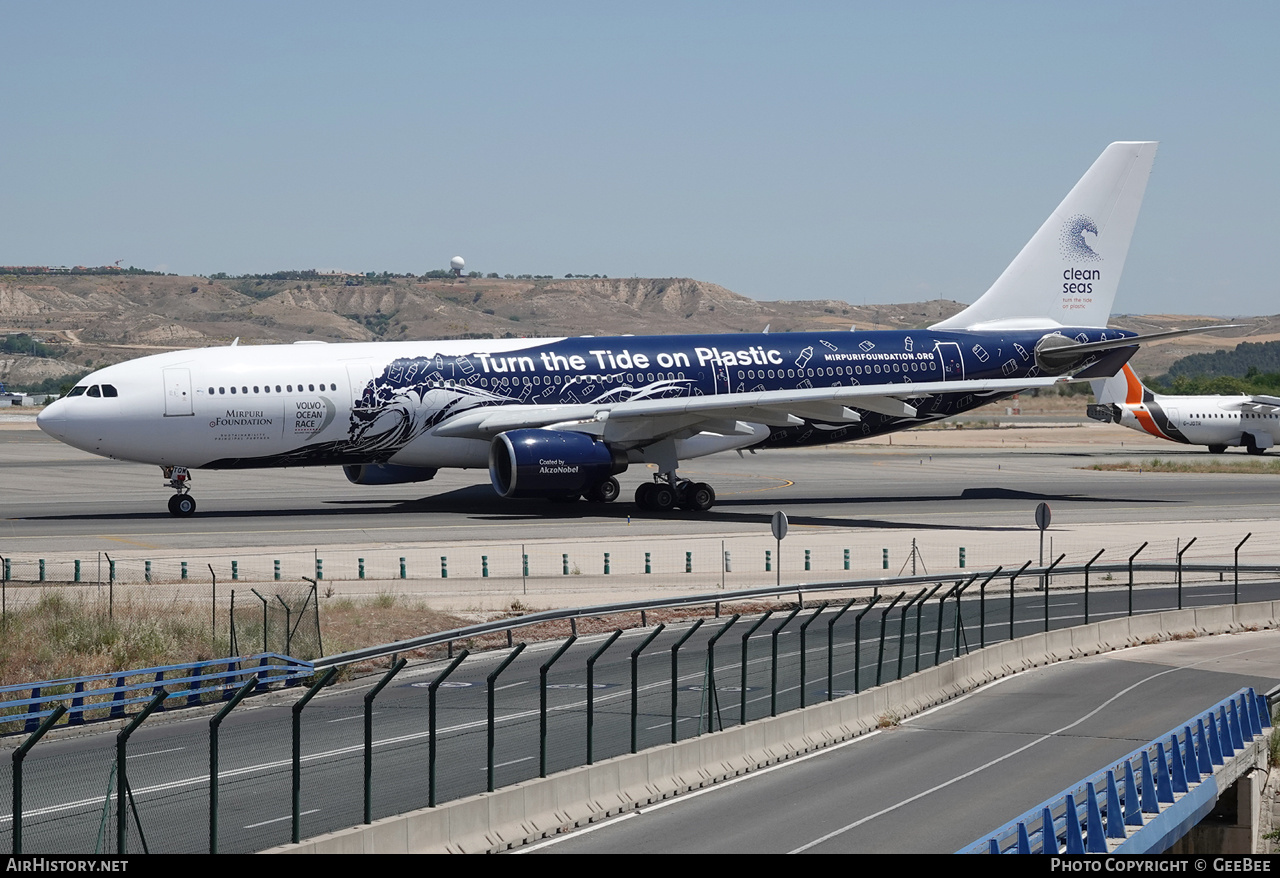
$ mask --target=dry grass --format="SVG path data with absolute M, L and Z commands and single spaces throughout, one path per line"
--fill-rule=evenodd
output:
M 1153 458 L 1138 462 L 1126 462 L 1095 464 L 1087 468 L 1093 470 L 1106 471 L 1180 473 L 1270 474 L 1280 475 L 1280 459 L 1252 458 L 1241 460 L 1193 460 L 1187 461 Z

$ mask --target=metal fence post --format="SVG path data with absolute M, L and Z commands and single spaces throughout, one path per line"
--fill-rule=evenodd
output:
M 807 681 L 807 629 L 810 624 L 817 619 L 830 603 L 824 601 L 817 609 L 800 627 L 800 705 L 803 709 L 806 705 L 806 694 L 805 690 Z
M 1134 584 L 1133 573 L 1133 561 L 1137 556 L 1149 543 L 1146 540 L 1128 559 L 1128 616 L 1133 616 L 1133 588 Z
M 957 582 L 944 592 L 942 596 L 939 600 L 936 628 L 934 664 L 935 668 L 940 662 L 940 652 L 945 600 L 957 592 L 961 584 Z
M 291 814 L 292 818 L 291 839 L 293 843 L 299 843 L 301 834 L 300 821 L 301 739 L 301 714 L 307 703 L 325 686 L 329 684 L 340 669 L 336 666 L 328 669 L 317 683 L 312 686 L 292 707 L 292 801 Z
M 777 716 L 777 705 L 776 701 L 777 691 L 778 647 L 778 639 L 781 632 L 799 612 L 801 607 L 797 606 L 786 618 L 783 622 L 774 629 L 771 634 L 771 673 L 770 696 L 770 716 Z
M 34 746 L 61 718 L 68 710 L 67 705 L 59 703 L 50 715 L 44 719 L 36 731 L 13 752 L 12 761 L 12 852 L 15 856 L 22 854 L 22 824 L 23 810 L 22 797 L 23 791 L 22 768 L 26 755 Z
M 495 692 L 497 679 L 500 675 L 526 647 L 526 643 L 522 641 L 513 650 L 486 679 L 487 687 L 487 792 L 493 792 L 495 788 L 495 771 L 496 721 L 495 717 L 496 709 L 495 705 L 496 701 Z
M 437 692 L 439 687 L 449 676 L 469 655 L 469 650 L 463 648 L 443 672 L 438 675 L 428 686 L 429 711 L 428 722 L 428 807 L 435 807 L 436 803 L 437 726 Z
M 939 582 L 928 593 L 924 598 L 916 603 L 916 639 L 914 671 L 918 672 L 920 668 L 920 654 L 922 642 L 922 618 L 923 612 L 928 601 L 932 599 L 934 595 L 942 587 L 943 583 Z
M 1240 549 L 1253 533 L 1249 532 L 1236 546 L 1234 550 L 1234 577 L 1233 604 L 1238 604 L 1239 568 L 1239 560 L 1238 558 Z
M 772 609 L 765 612 L 756 623 L 749 628 L 742 636 L 741 682 L 740 691 L 740 725 L 746 725 L 748 675 L 749 639 L 770 617 L 773 613 Z
M 1043 573 L 1044 593 L 1044 628 L 1045 632 L 1049 632 L 1049 585 L 1051 572 L 1065 557 L 1065 553 L 1058 556 Z
M 704 619 L 698 619 L 690 629 L 671 647 L 671 714 L 670 721 L 671 743 L 676 743 L 678 739 L 677 719 L 678 705 L 678 655 L 680 647 L 703 625 Z
M 127 780 L 126 771 L 127 745 L 129 737 L 149 716 L 168 695 L 162 688 L 153 697 L 138 715 L 117 735 L 116 748 L 117 842 L 117 855 L 127 854 L 127 816 L 126 801 L 131 801 L 132 796 Z M 144 851 L 148 852 L 143 829 L 134 803 L 133 809 Z
M 980 587 L 980 648 L 985 648 L 985 590 L 988 584 L 1003 570 L 1002 564 L 989 574 Z
M 880 594 L 876 593 L 867 605 L 855 618 L 854 690 L 855 694 L 860 693 L 861 636 L 860 626 L 862 619 L 881 598 Z
M 640 655 L 665 628 L 665 623 L 660 623 L 654 630 L 631 654 L 631 708 L 630 721 L 631 753 L 638 753 L 638 663 Z
M 588 659 L 586 666 L 587 678 L 587 765 L 594 765 L 594 666 L 599 657 L 622 635 L 622 629 L 617 629 Z
M 741 614 L 735 614 L 708 640 L 707 657 L 707 667 L 705 675 L 704 698 L 707 709 L 707 732 L 713 731 L 714 718 L 719 712 L 714 656 L 716 643 L 739 619 Z M 701 719 L 698 732 L 701 733 Z M 723 719 L 720 726 L 723 731 Z
M 900 613 L 900 631 L 898 657 L 896 675 L 895 679 L 901 679 L 902 675 L 902 668 L 905 649 L 905 632 L 907 621 L 907 617 L 910 607 L 926 595 L 928 587 L 922 589 L 904 605 Z
M 372 775 L 373 701 L 382 690 L 407 664 L 407 659 L 402 657 L 397 660 L 383 677 L 364 697 L 364 822 L 367 826 L 372 823 Z
M 967 638 L 963 637 L 962 601 L 963 593 L 976 579 L 979 574 L 975 573 L 962 585 L 958 583 L 955 593 L 955 615 L 953 647 L 953 658 L 959 657 L 962 639 L 967 651 Z
M 1010 583 L 1009 602 L 1009 640 L 1013 641 L 1015 632 L 1015 586 L 1016 580 L 1032 563 L 1029 559 L 1019 570 L 1011 575 Z
M 882 612 L 880 623 L 880 632 L 876 682 L 876 686 L 881 685 L 882 679 L 882 671 L 887 619 L 887 615 L 902 598 L 907 594 L 902 590 Z
M 827 650 L 827 701 L 833 700 L 834 674 L 834 627 L 836 623 L 851 607 L 856 599 L 851 598 L 833 617 L 828 623 Z
M 1183 607 L 1182 594 L 1182 559 L 1183 555 L 1196 541 L 1199 537 L 1193 537 L 1181 550 L 1177 552 L 1177 582 L 1178 608 L 1180 611 Z
M 539 736 L 539 777 L 546 778 L 547 736 L 547 678 L 550 668 L 576 641 L 578 635 L 574 634 L 569 637 L 539 669 L 540 713 Z
M 218 779 L 219 771 L 219 728 L 224 719 L 239 703 L 253 691 L 257 683 L 256 678 L 250 677 L 216 715 L 210 719 L 209 744 L 210 785 L 209 796 L 209 852 L 215 855 L 218 851 L 219 817 L 218 801 L 219 785 Z
M 1084 623 L 1089 625 L 1090 613 L 1089 608 L 1090 586 L 1090 569 L 1092 565 L 1106 550 L 1105 548 L 1098 552 L 1086 563 L 1084 577 Z

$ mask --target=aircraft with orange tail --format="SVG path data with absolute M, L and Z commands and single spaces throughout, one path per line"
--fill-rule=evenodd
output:
M 1207 446 L 1210 453 L 1222 453 L 1229 447 L 1244 447 L 1249 454 L 1262 454 L 1280 439 L 1280 397 L 1260 395 L 1165 395 L 1154 393 L 1142 383 L 1130 365 L 1126 364 L 1112 378 L 1091 381 L 1097 403 L 1088 407 L 1088 416 L 1096 420 L 1118 424 L 1161 438 L 1185 444 Z

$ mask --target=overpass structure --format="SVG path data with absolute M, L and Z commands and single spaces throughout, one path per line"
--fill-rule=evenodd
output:
M 873 689 L 733 728 L 610 759 L 470 797 L 321 836 L 274 850 L 318 853 L 353 852 L 502 851 L 647 806 L 856 738 L 1015 673 L 1051 663 L 1169 639 L 1280 627 L 1280 601 L 1196 608 L 1120 618 L 1033 634 L 982 649 Z M 1253 752 L 1265 760 L 1265 750 L 1254 741 Z M 1197 797 L 1207 797 L 1209 786 L 1201 782 Z M 1234 762 L 1242 773 L 1247 767 L 1243 757 Z

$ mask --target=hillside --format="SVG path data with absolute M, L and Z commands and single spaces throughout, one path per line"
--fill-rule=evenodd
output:
M 299 340 L 360 341 L 438 338 L 720 332 L 791 331 L 854 326 L 860 329 L 923 327 L 959 311 L 962 304 L 944 300 L 898 305 L 861 306 L 830 300 L 760 302 L 710 283 L 688 279 L 591 278 L 519 280 L 489 278 L 440 279 L 319 277 L 303 280 L 283 280 L 103 274 L 0 276 L 0 333 L 26 332 L 62 354 L 56 359 L 0 354 L 0 381 L 21 387 L 82 372 L 86 369 L 164 350 L 225 344 L 239 336 L 242 344 L 287 343 Z M 1185 354 L 1230 347 L 1246 338 L 1252 341 L 1280 339 L 1280 318 L 1264 318 L 1250 329 L 1178 340 L 1144 350 L 1134 362 L 1142 374 L 1156 374 Z M 1145 331 L 1225 321 L 1209 318 L 1156 315 L 1114 318 L 1112 326 Z

